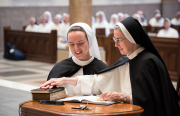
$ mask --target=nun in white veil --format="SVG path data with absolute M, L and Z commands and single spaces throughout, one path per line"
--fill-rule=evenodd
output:
M 119 14 L 118 12 L 118 17 L 119 21 L 122 21 L 124 17 L 124 14 L 120 12 Z
M 110 32 L 110 31 L 106 17 L 104 12 L 103 11 L 99 11 L 96 13 L 96 17 L 98 18 L 96 18 L 95 29 L 100 28 L 105 28 L 105 35 L 108 36 L 109 36 Z
M 73 24 L 69 27 L 68 32 L 72 27 L 77 26 L 79 26 L 83 28 L 85 31 L 87 35 L 87 37 L 89 44 L 89 48 L 90 56 L 93 56 L 100 60 L 101 60 L 101 58 L 98 45 L 96 37 L 94 33 L 90 27 L 86 23 L 82 23 L 81 22 Z M 69 57 L 72 57 L 73 55 L 70 49 L 69 51 Z
M 141 25 L 142 25 L 141 22 L 141 18 L 139 14 L 134 14 L 133 17 L 134 18 L 138 20 Z
M 143 26 L 147 26 L 147 22 L 146 18 L 144 14 L 142 14 L 141 16 L 140 14 L 141 20 L 141 25 Z
M 171 23 L 170 19 L 166 18 L 165 17 L 164 25 L 164 29 L 162 29 L 158 32 L 157 37 L 163 37 L 176 38 L 178 39 L 179 37 L 178 31 L 173 28 L 171 28 Z
M 125 13 L 123 19 L 123 20 L 129 17 L 129 15 Z
M 175 15 L 175 18 L 172 18 L 171 21 L 172 25 L 180 25 L 180 11 L 177 11 Z
M 57 14 L 54 18 L 54 22 L 55 22 L 53 26 L 52 30 L 57 30 L 57 38 L 58 36 L 57 41 L 57 48 L 60 49 L 66 49 L 67 43 L 63 43 L 62 40 L 63 42 L 63 38 L 61 36 L 61 28 L 62 16 L 59 14 Z
M 50 12 L 49 11 L 45 11 L 44 14 L 45 15 L 46 15 L 47 19 L 47 23 L 51 28 L 54 24 L 52 18 L 52 16 Z
M 29 20 L 30 24 L 25 28 L 25 31 L 30 32 L 36 32 L 38 29 L 38 27 L 35 23 L 36 21 L 35 17 L 31 17 Z
M 69 78 L 73 76 L 87 75 L 87 74 L 91 75 L 92 74 L 97 74 L 97 72 L 108 67 L 106 64 L 101 61 L 101 59 L 99 49 L 95 35 L 90 26 L 85 23 L 75 23 L 68 28 L 68 33 L 67 33 L 69 48 L 69 56 L 70 58 L 64 60 L 56 64 L 50 72 L 47 80 L 50 80 L 46 82 L 39 88 L 45 89 L 53 87 L 53 83 L 58 83 L 60 79 L 61 80 L 65 79 L 66 78 L 61 78 L 65 76 Z M 82 92 L 80 87 L 87 83 L 80 83 L 78 82 L 76 86 L 68 84 L 63 84 L 62 86 L 66 87 L 66 92 L 68 96 L 81 95 L 100 94 L 101 93 L 96 85 L 92 87 L 90 94 L 88 89 L 87 92 L 85 87 Z
M 119 22 L 118 17 L 118 15 L 116 14 L 112 14 L 110 20 L 109 27 L 110 29 L 114 29 L 114 26 L 117 25 L 115 24 Z

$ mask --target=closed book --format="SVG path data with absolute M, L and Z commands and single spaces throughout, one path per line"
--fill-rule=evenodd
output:
M 64 87 L 57 87 L 59 88 L 46 89 L 39 89 L 41 88 L 31 90 L 31 93 L 51 93 L 61 91 L 65 89 Z
M 31 90 L 32 95 L 32 99 L 36 101 L 43 100 L 48 100 L 55 101 L 66 97 L 67 96 L 65 91 L 64 88 L 65 87 L 58 87 L 60 88 L 46 89 L 47 90 L 37 89 Z

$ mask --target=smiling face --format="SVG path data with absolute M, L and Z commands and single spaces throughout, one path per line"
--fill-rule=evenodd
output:
M 135 51 L 136 49 L 136 44 L 130 42 L 119 29 L 115 29 L 117 30 L 114 30 L 114 36 L 116 39 L 117 40 L 123 40 L 120 42 L 117 41 L 115 44 L 115 47 L 117 47 L 122 55 L 129 55 Z
M 68 42 L 70 49 L 72 53 L 76 58 L 80 60 L 85 61 L 89 60 L 91 57 L 89 51 L 89 44 L 84 32 L 80 31 L 72 31 L 68 33 Z

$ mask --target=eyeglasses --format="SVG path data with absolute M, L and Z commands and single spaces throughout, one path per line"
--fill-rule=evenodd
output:
M 127 38 L 125 38 L 121 40 L 117 39 L 114 37 L 113 36 L 113 40 L 116 42 L 114 43 L 118 42 L 116 43 L 121 43 L 122 41 L 126 39 Z

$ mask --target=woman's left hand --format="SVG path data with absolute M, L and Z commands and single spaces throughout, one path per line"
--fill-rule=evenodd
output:
M 108 92 L 110 91 L 106 92 L 100 95 L 100 98 L 106 101 L 123 101 L 124 94 L 123 93 L 113 92 Z

